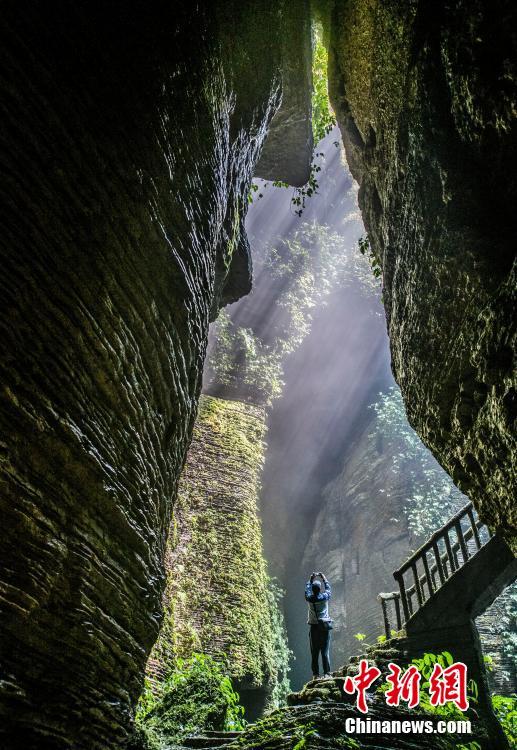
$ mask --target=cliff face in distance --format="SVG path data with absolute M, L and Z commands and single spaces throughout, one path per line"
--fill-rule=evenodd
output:
M 335 620 L 335 630 L 333 634 L 333 668 L 343 666 L 351 655 L 359 651 L 360 645 L 354 637 L 356 633 L 364 633 L 371 644 L 383 631 L 382 615 L 377 596 L 381 590 L 389 591 L 395 588 L 391 574 L 407 556 L 409 550 L 418 546 L 417 539 L 410 531 L 403 510 L 404 504 L 411 489 L 409 462 L 403 462 L 402 471 L 393 472 L 393 447 L 398 447 L 395 439 L 387 448 L 379 444 L 369 433 L 373 426 L 369 423 L 357 442 L 342 471 L 324 490 L 320 509 L 304 553 L 303 570 L 312 570 L 317 561 L 322 566 L 332 583 L 332 616 Z M 340 519 L 339 525 L 334 519 Z
M 145 661 L 158 633 L 163 583 L 163 555 L 177 483 L 196 412 L 209 319 L 220 302 L 246 293 L 251 282 L 247 243 L 242 231 L 250 182 L 272 117 L 280 105 L 284 59 L 283 4 L 258 1 L 243 6 L 230 2 L 179 6 L 165 3 L 5 4 L 2 26 L 2 195 L 1 276 L 0 509 L 3 529 L 0 556 L 1 620 L 0 743 L 3 748 L 119 748 L 127 735 L 134 704 L 141 689 Z
M 465 494 L 472 499 L 485 522 L 501 530 L 517 552 L 517 505 L 515 501 L 515 429 L 516 403 L 514 374 L 516 273 L 514 263 L 517 147 L 517 126 L 514 107 L 517 84 L 515 33 L 517 21 L 515 5 L 509 1 L 464 3 L 459 0 L 434 2 L 336 1 L 330 32 L 330 96 L 338 117 L 351 170 L 360 184 L 359 201 L 372 248 L 383 269 L 384 296 L 394 375 L 403 393 L 409 421 Z

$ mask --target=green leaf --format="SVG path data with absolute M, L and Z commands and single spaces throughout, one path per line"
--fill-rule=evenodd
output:
M 446 651 L 442 652 L 444 658 L 449 666 L 453 664 L 454 662 L 453 656 L 452 656 L 450 652 Z

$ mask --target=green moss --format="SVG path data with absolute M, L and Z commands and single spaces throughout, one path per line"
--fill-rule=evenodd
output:
M 407 102 L 411 89 L 410 68 L 411 38 L 411 27 L 414 21 L 416 3 L 385 2 L 378 0 L 362 0 L 348 3 L 346 21 L 340 28 L 337 52 L 341 60 L 347 60 L 350 64 L 342 66 L 345 76 L 344 85 L 347 99 L 351 106 L 354 119 L 364 141 L 368 140 L 371 126 L 381 133 L 397 131 L 394 125 L 403 103 Z
M 177 659 L 188 657 L 195 651 L 211 654 L 217 659 L 227 656 L 229 673 L 236 684 L 249 688 L 266 687 L 277 703 L 287 691 L 285 680 L 290 653 L 286 645 L 284 629 L 273 585 L 268 576 L 262 549 L 261 528 L 257 510 L 260 473 L 264 458 L 265 413 L 261 407 L 202 396 L 192 444 L 180 483 L 173 530 L 169 539 L 166 558 L 167 574 L 164 620 L 160 636 L 149 661 L 149 671 L 159 691 L 159 679 L 174 669 Z
M 312 103 L 312 124 L 314 143 L 316 147 L 322 139 L 336 126 L 336 119 L 329 102 L 328 87 L 328 53 L 323 41 L 323 29 L 321 23 L 314 23 L 313 28 L 313 64 L 312 68 L 313 80 Z
M 195 653 L 187 660 L 178 659 L 175 668 L 163 683 L 161 693 L 158 698 L 147 688 L 141 698 L 136 718 L 135 747 L 143 750 L 166 747 L 170 747 L 170 742 L 177 743 L 190 734 L 195 734 L 208 730 L 227 731 L 243 728 L 242 718 L 244 710 L 239 704 L 239 696 L 234 690 L 224 667 L 208 655 Z

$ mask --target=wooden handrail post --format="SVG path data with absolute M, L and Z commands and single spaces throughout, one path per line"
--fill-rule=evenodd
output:
M 401 613 L 400 606 L 400 596 L 398 595 L 394 597 L 395 610 L 397 625 L 397 631 L 400 631 L 402 627 Z
M 438 545 L 438 541 L 435 539 L 433 542 L 433 549 L 436 561 L 436 565 L 441 584 L 443 585 L 446 580 L 446 576 L 442 564 L 441 554 Z
M 389 639 L 390 635 L 390 625 L 387 611 L 387 607 L 385 598 L 381 596 L 381 603 L 384 623 L 386 638 Z
M 463 530 L 461 526 L 461 521 L 457 520 L 455 524 L 455 528 L 462 554 L 463 558 L 463 562 L 466 563 L 470 557 L 466 543 L 464 537 Z
M 444 539 L 446 547 L 448 560 L 451 572 L 451 574 L 456 571 L 457 567 L 453 554 L 452 548 L 449 536 L 448 529 L 446 529 L 444 535 Z
M 427 557 L 427 553 L 424 552 L 422 559 L 429 592 L 429 598 L 432 596 L 435 590 L 428 563 Z
M 405 621 L 409 620 L 410 616 L 409 606 L 408 603 L 403 575 L 397 571 L 394 576 L 399 586 L 400 593 L 400 597 L 404 614 Z
M 470 523 L 475 541 L 478 550 L 482 547 L 481 542 L 479 534 L 472 507 L 470 507 L 467 512 Z
M 417 596 L 419 607 L 423 605 L 424 601 L 423 599 L 423 595 L 416 563 L 414 560 L 411 565 L 412 570 L 415 583 L 415 588 Z

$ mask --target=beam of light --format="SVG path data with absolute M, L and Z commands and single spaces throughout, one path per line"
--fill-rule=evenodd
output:
M 334 249 L 336 267 L 346 255 L 353 275 L 347 274 L 324 295 L 320 295 L 311 310 L 307 336 L 282 357 L 284 388 L 269 410 L 266 460 L 262 478 L 261 509 L 265 553 L 272 573 L 287 592 L 285 611 L 290 645 L 297 657 L 290 677 L 295 690 L 307 679 L 308 658 L 305 607 L 300 591 L 309 563 L 319 568 L 316 552 L 330 560 L 341 552 L 330 547 L 330 539 L 347 538 L 346 527 L 360 528 L 361 522 L 355 515 L 353 499 L 343 510 L 343 517 L 329 517 L 324 508 L 335 479 L 346 472 L 348 464 L 358 460 L 357 448 L 364 443 L 376 415 L 370 406 L 396 386 L 392 377 L 387 332 L 378 286 L 367 267 L 365 285 L 365 259 L 358 254 L 357 241 L 364 231 L 357 204 L 357 188 L 343 160 L 341 148 L 334 147 L 340 133 L 335 128 L 316 149 L 323 152 L 318 193 L 308 200 L 301 219 L 291 205 L 292 191 L 259 181 L 246 223 L 253 255 L 254 277 L 252 293 L 226 309 L 232 324 L 247 330 L 267 347 L 274 347 L 280 333 L 289 323 L 288 297 L 292 292 L 292 278 L 275 279 L 266 261 L 270 247 L 285 250 L 285 242 L 294 241 L 304 226 L 322 226 L 340 238 Z M 401 555 L 411 543 L 411 532 L 406 521 L 393 517 L 402 530 L 384 529 L 372 518 L 379 548 L 392 543 L 394 533 L 398 535 Z M 380 485 L 377 476 L 371 486 L 379 502 L 389 516 L 400 512 L 401 500 Z M 384 563 L 379 563 L 368 586 L 377 592 L 389 585 L 391 562 Z M 359 559 L 369 556 L 367 535 L 353 539 Z M 375 628 L 376 615 L 371 606 L 372 593 L 362 615 L 367 627 Z M 378 449 L 385 468 L 393 462 L 392 445 Z M 347 585 L 332 606 L 345 611 Z M 216 345 L 217 323 L 210 331 L 209 351 Z M 348 487 L 345 494 L 353 498 L 354 487 Z M 343 590 L 344 572 L 336 590 Z M 209 386 L 207 369 L 205 387 Z

